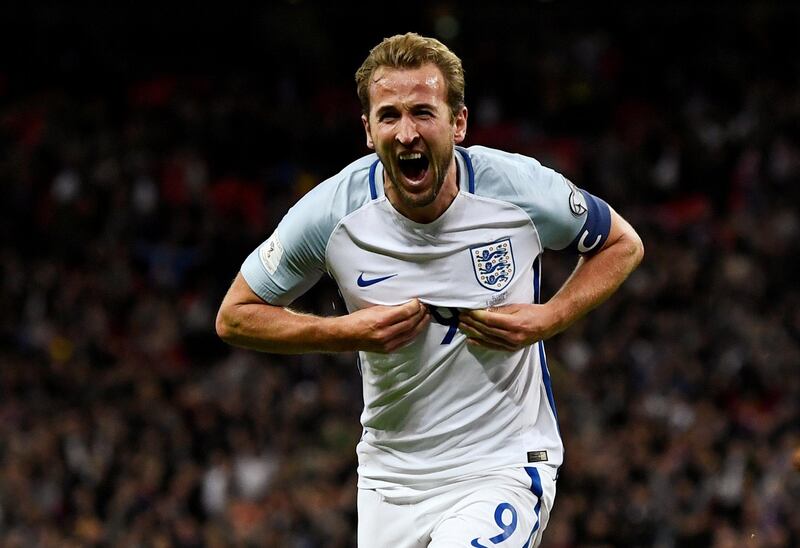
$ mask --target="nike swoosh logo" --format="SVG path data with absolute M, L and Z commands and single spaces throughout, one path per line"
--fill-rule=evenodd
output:
M 377 278 L 369 279 L 364 279 L 363 271 L 359 276 L 357 280 L 357 285 L 360 287 L 367 287 L 381 282 L 394 277 L 398 274 L 394 274 Z

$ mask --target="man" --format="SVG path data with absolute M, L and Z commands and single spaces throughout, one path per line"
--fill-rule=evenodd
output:
M 220 307 L 216 332 L 230 344 L 276 353 L 358 351 L 363 379 L 363 434 L 359 447 L 358 544 L 363 547 L 538 546 L 554 502 L 556 474 L 564 456 L 542 341 L 563 330 L 611 295 L 641 260 L 644 248 L 632 227 L 603 202 L 532 159 L 482 147 L 459 148 L 467 129 L 462 62 L 440 42 L 411 33 L 390 37 L 374 48 L 356 74 L 367 146 L 374 151 L 315 188 L 290 209 L 273 234 L 247 258 Z M 337 281 L 349 314 L 330 318 L 297 313 L 286 307 L 325 273 Z M 541 253 L 546 249 L 575 249 L 582 254 L 575 271 L 553 298 L 540 305 Z

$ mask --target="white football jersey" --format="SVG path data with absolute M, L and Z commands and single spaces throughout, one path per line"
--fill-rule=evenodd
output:
M 359 460 L 359 487 L 378 489 L 387 496 L 400 496 L 488 470 L 539 463 L 559 467 L 564 455 L 542 342 L 513 353 L 468 347 L 465 336 L 456 328 L 459 310 L 539 301 L 542 250 L 572 247 L 583 253 L 600 249 L 609 233 L 610 215 L 607 205 L 532 158 L 478 146 L 455 149 L 460 193 L 437 220 L 426 224 L 416 223 L 396 211 L 383 192 L 383 166 L 374 154 L 358 160 L 308 193 L 288 212 L 271 237 L 248 257 L 240 270 L 250 287 L 269 304 L 288 305 L 327 272 L 337 282 L 349 312 L 377 304 L 396 305 L 417 297 L 431 309 L 433 322 L 413 343 L 390 354 L 359 352 L 363 384 L 363 436 L 357 448 Z

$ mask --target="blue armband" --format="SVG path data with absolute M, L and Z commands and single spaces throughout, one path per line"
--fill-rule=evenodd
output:
M 586 207 L 586 221 L 576 237 L 567 248 L 582 254 L 590 254 L 599 251 L 603 246 L 610 232 L 611 220 L 610 207 L 601 199 L 581 189 L 580 193 L 583 198 L 583 204 L 579 198 L 571 206 L 573 210 Z

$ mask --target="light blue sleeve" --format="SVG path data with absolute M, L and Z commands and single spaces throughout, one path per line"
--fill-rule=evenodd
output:
M 541 165 L 536 159 L 517 154 L 512 154 L 484 147 L 472 147 L 468 150 L 473 157 L 476 181 L 476 193 L 508 201 L 517 205 L 528 214 L 537 230 L 543 248 L 556 250 L 571 249 L 581 253 L 591 253 L 600 249 L 607 238 L 610 228 L 610 208 L 604 201 L 577 187 L 558 172 Z
M 372 159 L 372 155 L 353 163 L 336 176 L 323 182 L 303 197 L 286 213 L 273 234 L 247 257 L 241 267 L 241 273 L 251 289 L 265 301 L 271 304 L 284 306 L 289 304 L 313 286 L 327 270 L 325 253 L 328 240 L 339 220 L 369 200 L 369 188 L 367 175 Z

